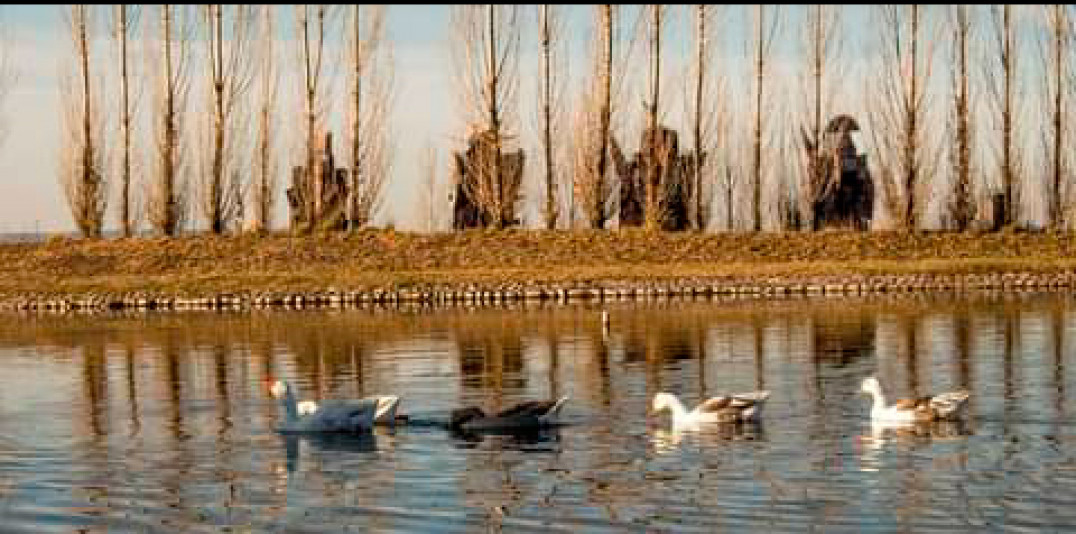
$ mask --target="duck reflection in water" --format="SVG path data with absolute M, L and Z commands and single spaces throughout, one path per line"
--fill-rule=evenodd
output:
M 299 468 L 302 447 L 316 455 L 325 455 L 325 457 L 339 457 L 353 453 L 369 453 L 378 451 L 378 435 L 367 433 L 313 433 L 297 434 L 289 433 L 280 435 L 285 448 L 287 470 L 290 474 L 296 472 Z
M 559 426 L 548 426 L 550 427 L 519 429 L 500 429 L 477 431 L 454 429 L 449 430 L 453 436 L 461 441 L 459 448 L 474 448 L 483 443 L 487 443 L 493 448 L 500 449 L 528 451 L 546 451 L 555 450 L 555 445 L 559 444 L 561 439 Z
M 871 421 L 868 433 L 856 437 L 855 444 L 861 456 L 861 471 L 870 472 L 879 471 L 882 465 L 881 456 L 887 443 L 907 443 L 923 445 L 927 443 L 963 439 L 972 433 L 964 420 L 944 420 L 924 422 L 892 422 L 881 420 Z
M 751 441 L 765 441 L 764 426 L 759 420 L 755 422 L 723 423 L 711 423 L 699 424 L 687 427 L 679 427 L 659 428 L 654 431 L 652 439 L 657 454 L 666 454 L 676 452 L 685 441 L 703 444 L 722 442 Z

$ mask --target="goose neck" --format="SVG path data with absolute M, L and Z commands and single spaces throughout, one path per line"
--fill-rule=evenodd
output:
M 290 423 L 296 422 L 299 418 L 298 409 L 298 404 L 296 396 L 292 388 L 288 386 L 281 401 L 285 414 L 285 420 Z

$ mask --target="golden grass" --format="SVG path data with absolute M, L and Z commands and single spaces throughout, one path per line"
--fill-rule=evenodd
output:
M 304 236 L 277 235 L 201 236 L 166 239 L 77 240 L 56 238 L 41 244 L 0 244 L 0 293 L 152 292 L 157 293 L 211 293 L 257 291 L 289 291 L 481 285 L 494 286 L 564 282 L 633 281 L 692 278 L 753 278 L 930 273 L 1050 272 L 1076 270 L 1076 245 L 1071 234 L 1006 232 L 990 234 L 850 232 L 733 234 L 653 234 L 632 230 L 612 232 L 578 231 L 473 231 L 427 235 L 385 230 L 369 230 L 351 234 Z

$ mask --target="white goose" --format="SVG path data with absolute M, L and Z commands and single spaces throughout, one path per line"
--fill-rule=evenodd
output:
M 962 391 L 951 392 L 911 399 L 899 399 L 892 405 L 887 405 L 879 381 L 873 376 L 862 380 L 861 391 L 872 396 L 873 400 L 871 411 L 871 417 L 873 421 L 883 423 L 901 423 L 926 422 L 944 420 L 955 420 L 964 417 L 969 396 L 968 392 Z
M 735 394 L 711 398 L 701 403 L 689 412 L 676 396 L 670 393 L 661 392 L 655 395 L 652 404 L 652 409 L 656 414 L 666 410 L 671 411 L 674 429 L 696 426 L 701 423 L 731 423 L 756 422 L 760 420 L 763 407 L 769 395 L 769 391 L 761 390 L 755 392 Z
M 277 380 L 270 387 L 271 395 L 280 400 L 284 413 L 284 421 L 277 430 L 284 432 L 363 432 L 371 430 L 376 420 L 394 420 L 398 398 L 393 396 L 367 398 L 355 400 L 324 401 L 320 404 L 312 401 L 301 403 L 297 402 L 297 390 L 289 383 Z M 303 407 L 300 412 L 300 403 Z

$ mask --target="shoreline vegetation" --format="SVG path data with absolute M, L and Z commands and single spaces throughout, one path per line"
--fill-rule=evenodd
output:
M 677 297 L 707 298 L 726 296 L 770 297 L 991 290 L 1071 291 L 1076 285 L 1076 241 L 1071 233 L 1002 231 L 997 233 L 905 232 L 666 233 L 627 229 L 616 231 L 481 230 L 428 234 L 372 229 L 355 232 L 295 236 L 288 234 L 201 235 L 177 238 L 100 240 L 54 237 L 43 243 L 0 244 L 0 310 L 50 310 L 181 309 L 382 305 L 480 305 L 522 301 L 605 301 Z

